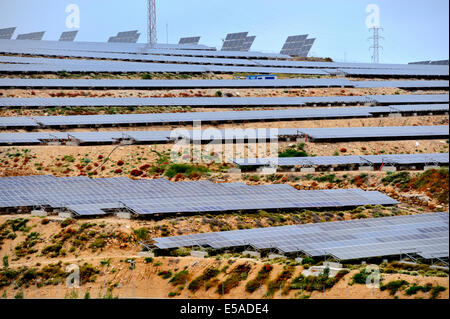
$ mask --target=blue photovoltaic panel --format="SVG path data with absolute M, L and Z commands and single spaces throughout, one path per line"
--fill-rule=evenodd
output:
M 449 98 L 448 94 L 430 94 L 426 95 L 412 95 L 390 96 L 377 95 L 375 96 L 333 96 L 311 97 L 242 97 L 220 98 L 216 97 L 188 98 L 4 98 L 0 99 L 0 107 L 51 107 L 74 106 L 183 106 L 204 107 L 211 106 L 215 107 L 226 106 L 296 106 L 311 104 L 363 104 L 368 103 L 391 104 L 405 104 L 448 103 Z
M 116 143 L 122 139 L 131 140 L 131 142 L 152 142 L 167 143 L 172 141 L 179 137 L 184 137 L 191 140 L 211 141 L 246 140 L 266 139 L 289 137 L 306 137 L 313 141 L 329 140 L 334 141 L 369 140 L 388 139 L 396 140 L 407 139 L 425 139 L 448 138 L 448 126 L 404 126 L 400 127 L 360 127 L 338 128 L 289 128 L 248 130 L 232 129 L 219 130 L 220 136 L 207 134 L 207 131 L 200 131 L 194 135 L 192 130 L 187 130 L 181 135 L 174 131 L 150 131 L 86 132 L 42 133 L 0 133 L 0 144 L 12 144 L 33 143 L 40 141 L 44 142 L 56 140 L 65 142 L 69 140 L 75 139 L 81 144 L 87 144 L 91 143 L 106 144 Z
M 271 165 L 280 166 L 312 166 L 349 165 L 355 165 L 378 164 L 386 163 L 402 165 L 413 164 L 449 164 L 449 153 L 443 153 L 425 154 L 422 153 L 418 154 L 397 154 L 375 155 L 330 156 L 304 157 L 280 158 L 262 158 L 236 159 L 232 161 L 239 166 L 267 166 Z
M 16 27 L 12 27 L 10 28 L 6 28 L 0 29 L 0 39 L 9 40 L 11 39 L 15 31 Z
M 102 215 L 107 210 L 114 210 L 127 209 L 142 215 L 182 212 L 214 212 L 238 210 L 271 209 L 305 207 L 333 207 L 375 204 L 392 205 L 398 202 L 378 192 L 365 192 L 358 189 L 349 190 L 299 191 L 288 185 L 278 185 L 248 186 L 240 183 L 220 184 L 214 184 L 206 181 L 173 183 L 159 180 L 142 180 L 136 181 L 125 178 L 91 179 L 84 177 L 58 178 L 46 176 L 16 177 L 0 178 L 0 207 L 9 208 L 24 206 L 49 206 L 55 208 L 67 208 L 80 216 Z
M 280 120 L 298 120 L 344 118 L 371 117 L 374 114 L 388 114 L 393 113 L 410 114 L 411 112 L 420 113 L 449 112 L 449 106 L 437 104 L 435 105 L 425 105 L 373 107 L 350 107 L 328 108 L 305 108 L 293 110 L 238 111 L 218 112 L 203 112 L 169 113 L 131 114 L 101 115 L 48 116 L 20 117 L 0 117 L 0 127 L 37 127 L 80 126 L 151 124 L 182 123 L 191 123 L 195 121 L 210 122 L 243 121 Z
M 416 254 L 424 258 L 448 257 L 449 220 L 448 213 L 431 213 L 419 215 L 412 215 L 345 221 L 285 226 L 233 231 L 206 233 L 173 237 L 154 238 L 155 246 L 161 249 L 196 246 L 219 248 L 251 246 L 257 249 L 277 249 L 285 253 L 296 253 L 301 252 L 311 256 L 332 256 L 341 260 L 346 260 L 385 256 L 401 255 L 405 253 Z
M 63 32 L 60 37 L 59 41 L 67 41 L 71 42 L 74 41 L 78 33 L 78 30 L 74 31 L 71 31 Z
M 359 127 L 337 128 L 310 128 L 306 129 L 300 128 L 298 130 L 310 139 L 314 141 L 323 140 L 353 140 L 378 139 L 391 138 L 395 139 L 410 138 L 445 138 L 449 136 L 448 126 L 444 126 L 409 126 L 387 127 Z
M 275 59 L 280 58 L 289 58 L 285 55 L 256 52 L 231 52 L 217 51 L 213 48 L 202 45 L 176 44 L 156 44 L 154 48 L 149 48 L 147 44 L 137 43 L 115 43 L 81 42 L 71 43 L 73 42 L 42 41 L 38 44 L 31 41 L 21 41 L 21 43 L 16 43 L 11 40 L 0 40 L 0 52 L 9 52 L 12 50 L 17 53 L 21 49 L 28 50 L 32 49 L 37 50 L 56 50 L 76 51 L 99 52 L 144 54 L 145 53 L 167 55 L 217 57 L 224 57 L 261 58 L 271 58 Z

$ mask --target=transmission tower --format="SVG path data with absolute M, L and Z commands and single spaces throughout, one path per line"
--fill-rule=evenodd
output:
M 156 0 L 148 0 L 148 26 L 147 41 L 149 46 L 154 47 L 157 42 L 157 38 L 156 17 Z
M 380 48 L 383 49 L 383 47 L 379 45 L 380 39 L 384 39 L 383 37 L 379 35 L 379 30 L 384 30 L 380 27 L 374 27 L 370 29 L 373 30 L 373 36 L 367 39 L 372 40 L 373 40 L 373 45 L 369 48 L 372 49 L 373 49 L 372 62 L 373 63 L 379 63 L 379 50 Z

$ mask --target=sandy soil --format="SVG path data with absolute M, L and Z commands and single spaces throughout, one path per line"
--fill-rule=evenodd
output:
M 129 258 L 135 258 L 136 266 L 135 271 L 134 298 L 168 298 L 169 292 L 177 292 L 176 298 L 206 299 L 211 298 L 244 299 L 266 298 L 267 288 L 266 284 L 251 294 L 245 291 L 245 283 L 254 278 L 264 263 L 271 262 L 273 269 L 268 280 L 274 280 L 283 270 L 284 262 L 244 258 L 230 258 L 232 255 L 225 255 L 220 258 L 211 258 L 201 259 L 190 257 L 157 257 L 150 263 L 145 263 L 144 258 L 136 256 L 140 248 L 134 243 L 118 243 L 114 239 L 107 240 L 107 247 L 94 253 L 87 249 L 70 253 L 65 257 L 49 258 L 36 253 L 26 257 L 14 258 L 14 247 L 24 239 L 26 234 L 17 231 L 17 239 L 6 241 L 0 251 L 0 256 L 9 255 L 9 268 L 16 269 L 20 267 L 40 268 L 46 265 L 61 262 L 63 269 L 70 264 L 82 265 L 86 262 L 100 270 L 94 283 L 87 283 L 75 290 L 79 298 L 83 298 L 86 292 L 90 293 L 91 298 L 103 298 L 110 287 L 113 296 L 121 298 L 133 298 L 133 274 L 125 260 Z M 194 293 L 186 289 L 186 284 L 177 287 L 157 274 L 161 271 L 170 271 L 174 274 L 187 268 L 189 274 L 187 280 L 187 284 L 209 267 L 221 268 L 228 266 L 227 272 L 222 272 L 217 276 L 218 282 L 223 281 L 234 267 L 247 262 L 251 267 L 248 277 L 223 297 L 217 293 L 217 284 L 207 290 L 202 288 Z M 288 293 L 278 290 L 271 298 L 282 299 L 299 298 L 306 295 L 313 299 L 351 299 L 355 298 L 372 299 L 385 299 L 394 298 L 386 291 L 381 291 L 357 284 L 349 285 L 352 277 L 358 270 L 353 270 L 332 288 L 323 292 L 316 291 L 311 293 L 293 290 Z M 132 234 L 133 230 L 142 227 L 152 228 L 158 222 L 152 221 L 122 220 L 111 218 L 103 218 L 90 221 L 103 226 L 91 228 L 105 233 L 118 232 L 125 234 Z M 34 232 L 39 232 L 41 238 L 35 248 L 39 251 L 49 243 L 52 236 L 62 230 L 57 217 L 47 217 L 51 221 L 45 225 L 40 224 L 42 218 L 26 216 L 30 220 L 29 225 Z M 448 289 L 440 293 L 439 298 L 448 299 L 449 277 L 428 277 L 399 274 L 382 274 L 382 283 L 400 279 L 419 285 L 431 284 L 444 286 Z M 61 285 L 37 287 L 33 285 L 23 289 L 25 298 L 68 298 L 74 291 Z M 6 288 L 0 288 L 0 293 L 12 299 L 18 291 L 10 286 Z M 408 296 L 402 291 L 396 294 L 400 298 L 428 298 L 429 294 L 419 292 L 417 295 Z M 303 271 L 303 266 L 293 266 L 293 279 Z M 11 218 L 26 217 L 17 215 L 15 216 L 0 216 L 0 224 Z M 76 228 L 84 221 L 80 221 L 67 227 Z M 186 221 L 181 220 L 175 225 L 179 227 Z M 109 265 L 102 265 L 101 261 L 109 260 Z M 196 226 L 194 232 L 202 230 Z
M 56 90 L 50 89 L 46 90 L 38 89 L 33 90 L 13 89 L 1 90 L 0 97 L 14 97 L 18 98 L 47 97 L 139 97 L 143 98 L 150 97 L 214 97 L 217 91 L 221 91 L 223 95 L 230 94 L 235 97 L 281 97 L 324 96 L 352 96 L 375 95 L 411 94 L 411 91 L 394 88 L 369 88 L 365 89 L 355 88 L 314 88 L 312 89 L 210 89 L 166 90 Z M 449 90 L 418 90 L 413 94 L 446 94 Z

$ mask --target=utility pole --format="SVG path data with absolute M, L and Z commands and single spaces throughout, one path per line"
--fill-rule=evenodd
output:
M 379 35 L 379 30 L 384 30 L 380 27 L 373 27 L 369 29 L 372 30 L 373 30 L 373 36 L 367 39 L 369 40 L 373 40 L 373 43 L 370 49 L 373 49 L 372 59 L 372 63 L 379 63 L 379 51 L 380 47 L 382 49 L 383 47 L 379 45 L 380 39 L 384 39 L 383 37 Z
M 150 47 L 154 47 L 156 45 L 157 41 L 157 37 L 156 18 L 156 0 L 148 0 L 148 4 L 147 2 L 148 8 L 147 7 L 148 15 L 148 21 L 147 40 L 148 44 Z

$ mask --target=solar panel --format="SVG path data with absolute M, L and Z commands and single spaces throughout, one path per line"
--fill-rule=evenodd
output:
M 0 39 L 5 39 L 10 40 L 12 37 L 16 29 L 16 27 L 12 27 L 10 28 L 6 28 L 0 29 Z
M 43 41 L 39 42 L 31 41 L 23 41 L 19 42 L 11 40 L 0 40 L 0 51 L 10 53 L 20 53 L 21 51 L 32 52 L 42 52 L 42 50 L 60 50 L 72 52 L 109 53 L 136 54 L 151 54 L 177 56 L 219 57 L 247 58 L 264 59 L 270 58 L 275 59 L 281 58 L 282 59 L 288 58 L 288 56 L 279 54 L 255 52 L 236 52 L 216 51 L 215 48 L 202 45 L 156 44 L 154 48 L 149 48 L 148 45 L 141 43 L 113 43 L 91 42 L 77 42 Z
M 39 176 L 13 178 L 0 178 L 0 207 L 34 206 L 38 205 L 56 208 L 68 208 L 78 215 L 83 216 L 102 215 L 107 210 L 119 210 L 125 208 L 141 215 L 181 212 L 217 212 L 235 210 L 271 209 L 303 207 L 330 207 L 375 204 L 391 205 L 399 203 L 386 196 L 376 192 L 365 192 L 357 189 L 351 190 L 299 191 L 288 185 L 275 185 L 249 186 L 238 183 L 222 184 L 215 184 L 208 182 L 189 182 L 173 183 L 168 181 L 152 180 L 145 180 L 137 181 L 124 178 L 91 179 L 84 177 L 59 178 L 44 176 Z
M 179 43 L 180 44 L 193 44 L 197 45 L 199 42 L 201 37 L 188 37 L 184 38 L 180 38 Z
M 448 126 L 404 126 L 400 127 L 360 127 L 338 128 L 312 128 L 308 129 L 300 128 L 279 128 L 275 131 L 270 129 L 247 130 L 243 131 L 239 129 L 230 129 L 220 130 L 220 138 L 222 142 L 229 140 L 246 140 L 278 138 L 307 137 L 310 141 L 315 142 L 326 140 L 333 141 L 375 140 L 384 139 L 382 140 L 425 139 L 448 138 Z M 13 144 L 32 144 L 57 140 L 61 142 L 66 142 L 72 139 L 76 139 L 82 144 L 88 144 L 92 143 L 101 144 L 109 144 L 116 143 L 122 139 L 133 140 L 137 142 L 152 142 L 167 143 L 176 137 L 171 135 L 172 131 L 109 131 L 107 132 L 75 132 L 53 133 L 0 133 L 0 144 L 6 145 Z M 207 134 L 207 131 L 201 131 L 199 135 L 201 141 L 208 142 L 218 138 L 214 135 Z M 192 131 L 187 131 L 191 140 L 198 140 Z
M 108 41 L 110 43 L 136 43 L 140 37 L 140 33 L 138 33 L 138 30 L 132 30 L 134 31 L 130 31 L 118 32 L 116 36 L 110 37 Z
M 342 260 L 347 260 L 383 256 L 400 255 L 406 253 L 416 254 L 425 258 L 440 257 L 448 257 L 448 213 L 430 213 L 419 215 L 412 215 L 334 222 L 274 227 L 255 229 L 188 235 L 174 237 L 154 238 L 155 246 L 161 249 L 195 246 L 199 245 L 217 248 L 227 248 L 243 246 L 252 246 L 257 249 L 277 249 L 286 253 L 296 253 L 301 252 L 311 256 L 332 256 Z
M 227 35 L 223 43 L 223 45 L 221 51 L 241 51 L 244 45 L 245 42 L 246 44 L 248 32 L 241 32 L 239 33 L 231 33 Z
M 330 156 L 304 157 L 278 158 L 260 158 L 234 159 L 233 162 L 240 166 L 304 166 L 306 167 L 315 166 L 350 165 L 385 164 L 389 163 L 395 165 L 431 164 L 435 163 L 439 165 L 440 164 L 448 165 L 449 161 L 449 153 L 420 154 L 397 154 L 375 155 L 370 155 Z
M 314 43 L 314 38 L 311 44 L 311 39 L 307 39 L 308 35 L 299 35 L 297 36 L 289 36 L 286 41 L 281 50 L 280 53 L 292 56 L 307 56 L 302 54 L 304 53 L 303 49 L 305 45 L 312 45 L 313 41 Z
M 80 88 L 127 88 L 131 89 L 135 88 L 144 89 L 201 88 L 287 88 L 332 87 L 353 87 L 354 82 L 344 79 L 286 79 L 258 81 L 238 80 L 136 80 L 118 80 L 100 79 L 96 80 L 86 79 L 31 79 L 9 78 L 0 78 L 0 88 L 63 88 L 67 89 Z M 14 59 L 6 59 L 4 60 L 14 61 Z M 439 81 L 430 81 L 428 82 L 441 82 Z M 434 87 L 434 83 L 429 84 Z
M 256 39 L 256 36 L 248 36 L 243 43 L 242 46 L 239 51 L 249 51 L 251 48 L 253 44 L 255 39 Z
M 74 41 L 78 33 L 78 30 L 74 31 L 63 32 L 60 37 L 59 41 L 66 41 L 70 42 Z
M 31 33 L 23 34 L 18 35 L 16 39 L 19 40 L 42 40 L 43 37 L 45 33 L 45 31 L 41 31 L 43 32 L 35 32 Z

